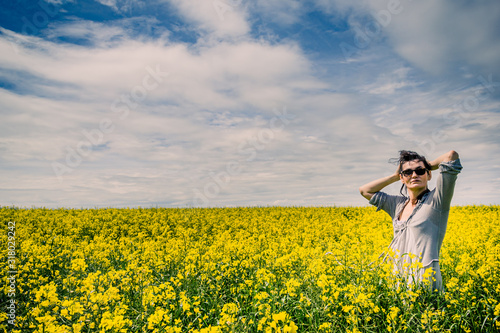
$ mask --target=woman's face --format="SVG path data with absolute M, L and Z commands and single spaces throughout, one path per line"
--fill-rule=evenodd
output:
M 431 173 L 426 171 L 423 175 L 417 175 L 417 172 L 412 172 L 411 175 L 400 174 L 400 178 L 402 182 L 406 185 L 408 189 L 418 189 L 427 187 L 427 183 L 431 178 Z M 402 165 L 401 171 L 403 172 L 406 170 L 408 174 L 410 170 L 421 169 L 425 169 L 424 162 L 415 160 L 416 161 L 412 161 L 406 162 Z

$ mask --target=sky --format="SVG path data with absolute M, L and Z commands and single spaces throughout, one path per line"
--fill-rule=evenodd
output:
M 496 0 L 469 1 L 391 0 L 358 1 L 336 0 L 150 0 L 33 0 L 1 1 L 0 24 L 0 206 L 63 208 L 137 207 L 316 206 L 367 206 L 357 188 L 370 181 L 394 173 L 396 166 L 387 162 L 403 149 L 416 151 L 431 160 L 452 149 L 458 151 L 463 168 L 456 185 L 452 205 L 500 204 L 500 3 Z M 400 184 L 396 183 L 385 189 L 390 193 L 398 193 Z M 435 187 L 436 171 L 429 187 Z

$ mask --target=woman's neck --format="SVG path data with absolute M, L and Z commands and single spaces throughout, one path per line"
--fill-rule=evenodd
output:
M 412 205 L 416 205 L 421 197 L 425 192 L 429 191 L 428 188 L 420 188 L 422 189 L 417 189 L 408 191 L 410 202 Z

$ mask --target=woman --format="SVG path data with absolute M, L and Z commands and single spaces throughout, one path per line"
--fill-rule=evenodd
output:
M 458 154 L 453 150 L 428 163 L 425 157 L 411 151 L 400 151 L 397 171 L 393 175 L 370 182 L 359 188 L 361 195 L 370 201 L 368 202 L 377 207 L 377 211 L 381 209 L 387 212 L 391 216 L 394 230 L 394 237 L 390 246 L 399 257 L 396 263 L 396 269 L 404 276 L 410 275 L 410 282 L 413 278 L 418 282 L 429 279 L 432 289 L 442 291 L 443 287 L 439 263 L 439 253 L 445 235 L 450 207 L 456 179 L 462 168 Z M 402 181 L 401 195 L 389 195 L 380 190 L 397 181 Z M 432 177 L 431 171 L 439 168 L 440 172 L 437 179 L 436 188 L 430 191 L 427 184 Z M 407 270 L 410 265 L 404 264 L 417 261 L 420 263 L 418 268 L 412 272 Z M 427 274 L 423 273 L 429 268 L 433 268 Z M 407 197 L 402 193 L 406 189 Z

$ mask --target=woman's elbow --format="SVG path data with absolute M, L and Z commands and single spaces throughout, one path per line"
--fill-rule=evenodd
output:
M 453 161 L 458 159 L 459 158 L 459 154 L 456 151 L 452 150 L 448 153 L 448 155 L 449 161 Z
M 364 196 L 365 192 L 366 193 L 363 187 L 361 187 L 360 186 L 359 191 L 362 196 Z
M 368 200 L 370 200 L 373 195 L 373 193 L 368 192 L 364 189 L 362 188 L 364 187 L 360 187 L 359 190 L 361 195 Z

